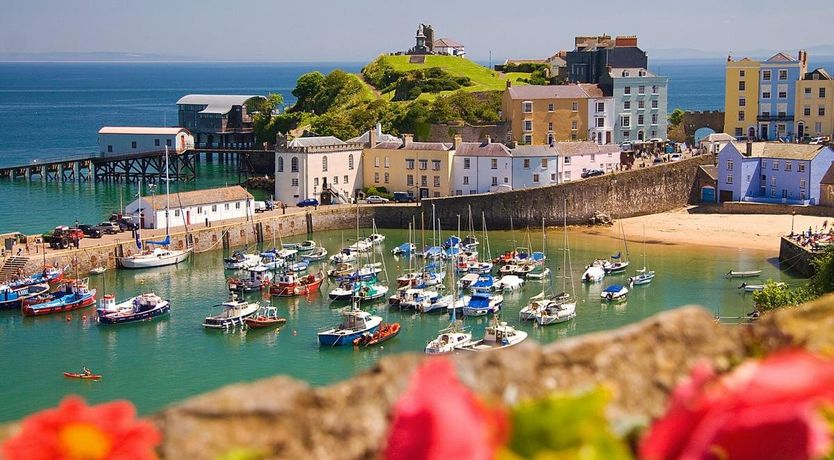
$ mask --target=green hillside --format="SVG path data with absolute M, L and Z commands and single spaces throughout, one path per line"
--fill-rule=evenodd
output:
M 430 69 L 441 69 L 452 80 L 468 79 L 468 83 L 461 84 L 459 88 L 437 91 L 423 91 L 418 98 L 423 99 L 432 99 L 439 94 L 447 94 L 458 89 L 468 92 L 497 91 L 503 91 L 508 79 L 515 84 L 519 84 L 518 79 L 527 75 L 518 73 L 507 76 L 503 76 L 496 72 L 467 59 L 453 56 L 425 56 L 425 63 L 413 63 L 409 62 L 412 56 L 401 55 L 397 56 L 384 55 L 379 57 L 365 68 L 363 72 L 366 79 L 381 91 L 385 99 L 390 100 L 394 98 L 394 90 L 385 84 L 390 83 L 380 76 L 374 78 L 374 74 L 384 73 L 388 69 L 399 74 L 405 74 L 416 71 L 426 72 Z

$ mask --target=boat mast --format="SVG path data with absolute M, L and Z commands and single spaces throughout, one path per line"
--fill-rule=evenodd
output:
M 169 185 L 170 181 L 169 176 L 169 169 L 168 148 L 166 144 L 165 149 L 165 171 L 166 193 L 166 205 L 165 210 L 166 232 L 166 238 L 169 234 L 169 203 L 170 199 L 169 192 Z
M 567 226 L 566 222 L 567 210 L 567 200 L 565 197 L 564 202 L 564 214 L 563 218 L 564 236 L 565 252 L 567 260 L 567 276 L 571 277 L 571 294 L 575 303 L 577 301 L 576 296 L 575 289 L 575 285 L 572 278 L 572 263 L 570 255 L 568 239 Z
M 625 253 L 626 259 L 624 260 L 628 261 L 630 259 L 627 244 L 627 242 L 624 231 L 624 227 L 622 223 L 622 221 L 620 221 L 621 230 L 624 246 Z
M 487 250 L 487 257 L 486 261 L 488 262 L 492 261 L 491 254 L 491 249 L 488 237 L 487 229 L 485 219 L 485 214 L 482 210 L 482 224 L 484 237 Z
M 542 252 L 544 255 L 546 261 L 546 250 L 545 229 L 545 224 L 544 226 L 545 219 L 546 218 L 542 217 Z M 545 288 L 545 283 L 541 283 L 542 285 L 541 296 L 542 300 L 544 298 Z M 543 266 L 542 270 L 544 270 L 544 263 Z

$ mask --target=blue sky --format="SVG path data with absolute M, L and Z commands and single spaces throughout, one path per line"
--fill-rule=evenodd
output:
M 527 0 L 523 2 L 454 0 L 318 0 L 296 1 L 266 0 L 132 0 L 25 0 L 6 3 L 0 16 L 0 53 L 117 52 L 178 55 L 206 59 L 240 59 L 282 61 L 362 61 L 384 52 L 409 48 L 418 22 L 432 24 L 437 34 L 464 43 L 471 58 L 486 59 L 491 50 L 495 59 L 542 57 L 560 49 L 572 49 L 575 34 L 637 34 L 643 49 L 690 48 L 719 52 L 771 49 L 794 50 L 801 47 L 834 43 L 830 25 L 834 20 L 834 4 L 823 0 L 795 0 L 791 2 L 768 0 L 631 1 L 600 0 L 588 1 Z M 801 27 L 792 27 L 790 15 L 802 15 Z

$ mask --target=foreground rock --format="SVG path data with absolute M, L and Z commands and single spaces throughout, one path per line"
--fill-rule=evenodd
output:
M 747 357 L 760 356 L 785 346 L 802 346 L 824 352 L 834 349 L 834 296 L 811 304 L 766 316 L 754 325 L 722 326 L 715 323 L 711 314 L 698 307 L 680 308 L 614 331 L 577 337 L 541 347 L 532 342 L 501 352 L 454 357 L 461 379 L 484 397 L 512 402 L 549 393 L 555 390 L 573 391 L 604 383 L 615 397 L 608 413 L 613 422 L 656 416 L 662 412 L 667 396 L 675 384 L 700 360 L 708 360 L 719 368 L 729 368 Z M 237 448 L 259 449 L 274 458 L 374 459 L 384 442 L 391 407 L 406 387 L 411 371 L 426 357 L 412 354 L 386 357 L 374 368 L 351 380 L 322 388 L 313 388 L 292 379 L 277 377 L 249 384 L 234 385 L 189 400 L 155 415 L 153 419 L 164 433 L 164 443 L 159 453 L 165 458 L 211 459 L 226 451 Z M 14 429 L 6 426 L 6 436 Z M 443 391 L 440 387 L 425 391 Z

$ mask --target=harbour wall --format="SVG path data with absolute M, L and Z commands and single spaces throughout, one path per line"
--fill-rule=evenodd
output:
M 779 204 L 742 202 L 725 202 L 719 205 L 709 205 L 700 207 L 698 212 L 713 213 L 736 214 L 756 214 L 789 215 L 794 214 L 824 217 L 834 217 L 834 208 L 823 206 L 811 206 Z
M 813 261 L 822 253 L 813 251 L 801 246 L 791 239 L 786 237 L 782 237 L 780 243 L 779 260 L 781 268 L 795 272 L 804 277 L 809 278 L 813 276 L 815 272 Z

